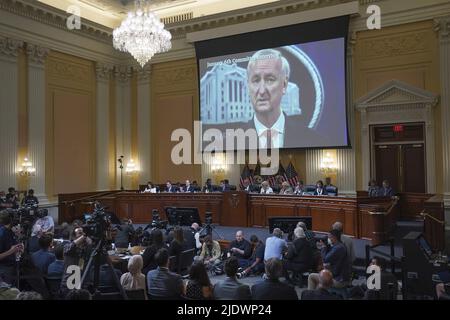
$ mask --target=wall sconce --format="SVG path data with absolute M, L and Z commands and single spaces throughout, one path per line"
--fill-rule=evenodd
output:
M 36 172 L 36 170 L 33 166 L 31 160 L 30 162 L 28 158 L 24 158 L 24 160 L 22 163 L 21 167 L 18 172 L 19 175 L 28 177 L 31 176 L 35 176 Z
M 333 175 L 337 173 L 337 166 L 336 161 L 335 159 L 330 152 L 326 152 L 325 156 L 322 159 L 322 161 L 320 167 L 321 172 L 325 175 Z
M 133 161 L 135 160 L 131 159 L 130 160 L 127 164 L 125 169 L 125 173 L 128 175 L 132 175 L 136 174 L 139 170 L 137 164 Z

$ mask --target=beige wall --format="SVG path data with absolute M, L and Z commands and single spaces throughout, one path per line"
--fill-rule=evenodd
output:
M 433 21 L 425 21 L 392 27 L 388 27 L 378 30 L 357 32 L 354 56 L 353 82 L 354 86 L 354 101 L 380 86 L 389 80 L 396 79 L 426 90 L 439 94 L 440 90 L 439 83 L 439 47 L 436 33 L 433 29 Z M 437 192 L 442 192 L 442 138 L 440 123 L 440 105 L 436 105 L 435 112 L 436 178 Z M 362 166 L 360 113 L 356 111 L 355 120 L 355 141 L 357 176 L 357 191 L 367 187 L 362 185 Z
M 47 58 L 46 67 L 47 88 L 46 93 L 47 98 L 46 117 L 47 122 L 46 151 L 46 192 L 49 197 L 53 197 L 60 193 L 89 191 L 95 189 L 95 161 L 96 157 L 95 148 L 95 80 L 93 62 L 56 52 L 51 52 Z

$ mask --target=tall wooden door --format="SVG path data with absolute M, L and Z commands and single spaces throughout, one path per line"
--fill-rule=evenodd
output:
M 409 124 L 377 126 L 373 131 L 374 136 L 375 176 L 380 185 L 383 180 L 388 179 L 395 192 L 405 192 L 426 193 L 425 148 L 423 129 L 423 123 L 417 124 Z
M 425 159 L 424 144 L 412 144 L 410 145 L 401 145 L 401 154 L 402 166 L 401 171 L 403 184 L 402 191 L 407 192 L 413 192 L 424 193 L 426 192 L 425 169 Z
M 400 191 L 400 176 L 399 149 L 398 145 L 380 145 L 376 147 L 375 155 L 376 169 L 376 179 L 380 185 L 383 180 L 388 180 L 390 184 L 395 191 Z

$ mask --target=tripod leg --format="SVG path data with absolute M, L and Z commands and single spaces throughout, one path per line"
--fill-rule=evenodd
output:
M 111 261 L 109 257 L 106 258 L 108 259 L 106 259 L 111 272 L 115 283 L 121 294 L 124 300 L 128 300 L 128 298 L 122 286 L 113 266 Z

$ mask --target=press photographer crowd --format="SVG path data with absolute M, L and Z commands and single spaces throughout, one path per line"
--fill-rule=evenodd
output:
M 0 300 L 89 300 L 93 299 L 110 300 L 122 299 L 139 300 L 299 300 L 382 299 L 396 299 L 400 292 L 399 283 L 394 274 L 388 271 L 385 259 L 375 256 L 369 264 L 379 268 L 381 278 L 377 289 L 370 288 L 365 281 L 355 284 L 355 275 L 352 270 L 355 257 L 353 240 L 342 234 L 343 225 L 340 221 L 333 224 L 328 234 L 317 234 L 310 230 L 304 222 L 300 222 L 286 233 L 276 226 L 264 242 L 254 234 L 247 239 L 242 230 L 236 230 L 235 239 L 216 240 L 211 214 L 207 212 L 204 225 L 186 220 L 186 216 L 177 214 L 176 208 L 166 208 L 167 221 L 162 220 L 158 211 L 153 210 L 150 224 L 138 226 L 128 219 L 120 220 L 96 201 L 93 211 L 81 219 L 56 225 L 46 209 L 41 209 L 32 189 L 20 200 L 14 188 L 10 188 L 7 195 L 1 197 L 0 228 Z M 441 284 L 436 286 L 437 297 L 446 297 L 445 286 Z M 74 267 L 80 269 L 80 279 L 75 279 Z

